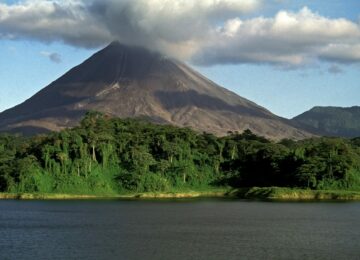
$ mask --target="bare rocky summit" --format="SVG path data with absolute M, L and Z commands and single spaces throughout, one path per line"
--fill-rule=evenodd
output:
M 185 64 L 162 55 L 139 47 L 124 46 L 118 42 L 114 42 L 68 72 L 23 103 L 0 114 L 0 131 L 21 132 L 25 134 L 32 134 L 50 131 L 56 131 L 69 127 L 75 126 L 87 111 L 92 110 L 100 111 L 116 117 L 141 117 L 146 118 L 154 122 L 189 127 L 199 131 L 209 132 L 218 135 L 224 135 L 229 131 L 241 131 L 248 129 L 259 135 L 274 139 L 289 138 L 300 139 L 310 136 L 307 132 L 295 127 L 291 121 L 277 116 L 260 106 L 216 84 L 195 71 Z

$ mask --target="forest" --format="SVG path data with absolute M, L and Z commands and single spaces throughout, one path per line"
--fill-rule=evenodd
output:
M 0 192 L 96 194 L 116 194 L 130 192 L 162 192 L 189 189 L 205 189 L 209 187 L 226 187 L 230 188 L 251 187 L 289 187 L 322 190 L 328 189 L 337 190 L 360 190 L 360 138 L 351 139 L 322 137 L 296 141 L 286 139 L 276 142 L 257 136 L 248 130 L 241 133 L 230 133 L 226 136 L 219 137 L 206 133 L 198 133 L 187 128 L 182 128 L 166 125 L 156 125 L 140 119 L 126 119 L 112 118 L 101 113 L 92 111 L 87 113 L 78 127 L 48 134 L 29 137 L 6 134 L 0 134 Z

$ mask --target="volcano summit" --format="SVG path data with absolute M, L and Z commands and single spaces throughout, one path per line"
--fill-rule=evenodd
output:
M 168 124 L 189 127 L 198 131 L 203 131 L 213 133 L 217 135 L 224 135 L 229 131 L 241 131 L 248 129 L 259 135 L 274 139 L 287 138 L 301 139 L 310 135 L 306 132 L 293 126 L 289 120 L 276 116 L 264 108 L 221 87 L 195 71 L 185 64 L 157 53 L 138 47 L 132 47 L 123 45 L 118 42 L 114 42 L 95 54 L 84 62 L 74 68 L 23 103 L 0 114 L 0 131 L 19 132 L 26 134 L 31 134 L 49 131 L 56 131 L 76 125 L 87 111 L 92 110 L 100 111 L 110 115 L 123 118 L 134 117 L 146 118 L 155 123 Z

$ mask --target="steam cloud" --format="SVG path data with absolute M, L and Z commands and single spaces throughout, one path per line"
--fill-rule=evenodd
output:
M 343 18 L 333 19 L 322 16 L 305 7 L 297 12 L 280 11 L 272 17 L 259 17 L 245 18 L 262 6 L 261 0 L 87 0 L 67 0 L 61 1 L 51 0 L 28 0 L 14 4 L 0 4 L 0 39 L 30 39 L 46 42 L 60 41 L 73 46 L 88 48 L 101 47 L 113 40 L 118 40 L 125 44 L 138 45 L 161 51 L 166 54 L 201 65 L 209 65 L 231 63 L 263 63 L 290 66 L 300 66 L 320 60 L 329 61 L 333 64 L 360 63 L 360 24 Z

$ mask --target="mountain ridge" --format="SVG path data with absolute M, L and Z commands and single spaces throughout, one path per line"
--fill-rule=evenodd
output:
M 329 136 L 350 137 L 356 137 L 360 136 L 360 106 L 343 107 L 331 106 L 316 106 L 290 120 L 298 124 L 303 128 L 320 135 Z
M 36 133 L 39 129 L 55 131 L 75 126 L 86 112 L 90 110 L 96 110 L 117 117 L 146 117 L 155 122 L 189 127 L 199 131 L 209 132 L 218 135 L 224 135 L 229 131 L 241 131 L 248 129 L 257 134 L 274 139 L 288 138 L 301 139 L 311 135 L 307 132 L 296 128 L 291 121 L 274 115 L 268 110 L 216 84 L 191 68 L 184 63 L 140 47 L 122 45 L 118 42 L 113 42 L 106 47 L 70 70 L 21 104 L 0 113 L 0 131 L 31 132 L 30 128 L 36 128 Z

